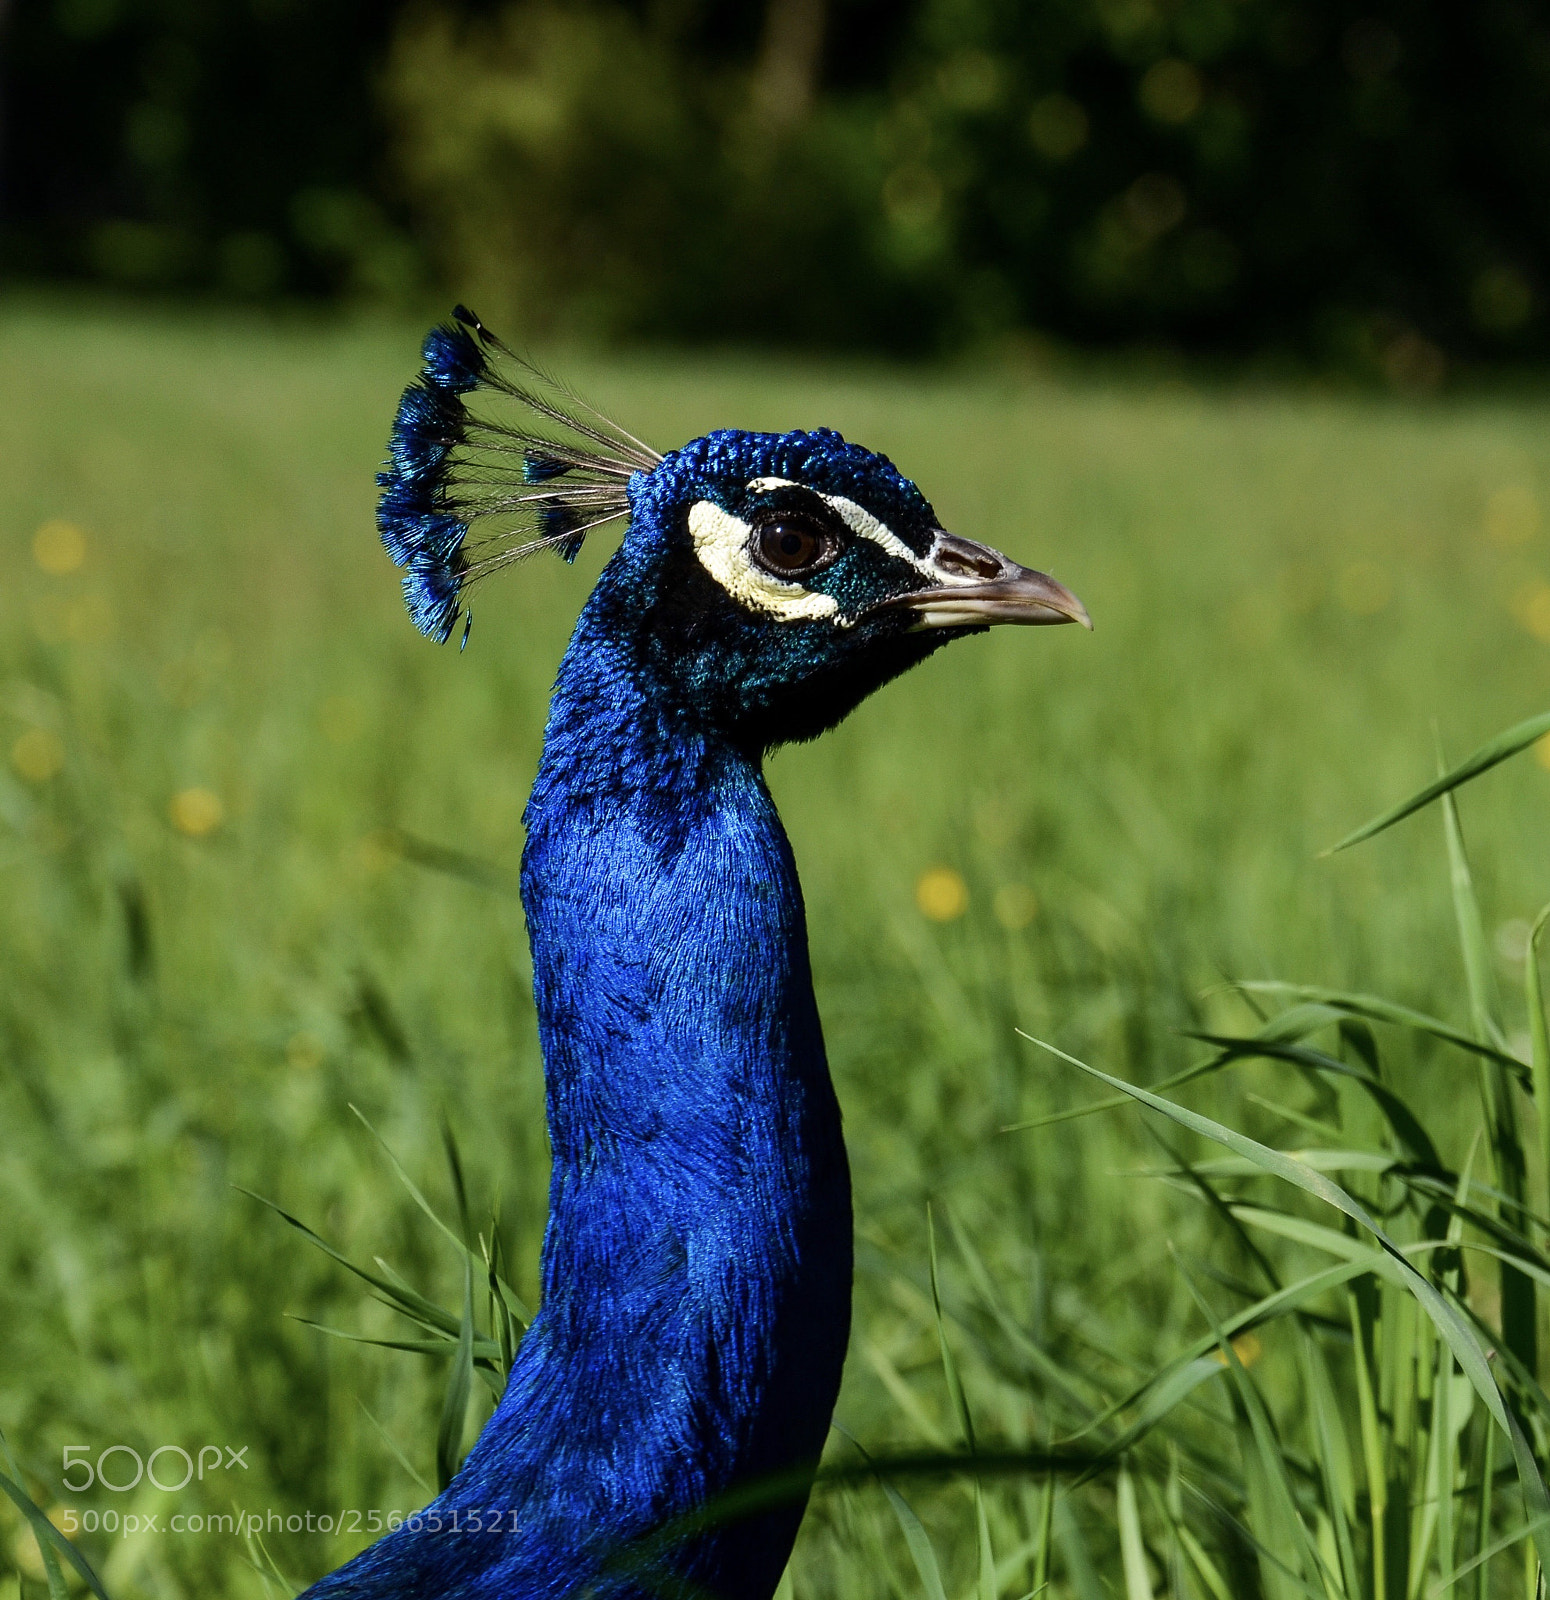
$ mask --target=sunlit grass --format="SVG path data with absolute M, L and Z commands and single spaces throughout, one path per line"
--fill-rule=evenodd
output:
M 1395 1529 L 1390 1589 L 1479 1549 L 1478 1498 L 1406 1500 L 1436 1461 L 1437 1428 L 1463 1429 L 1456 1483 L 1481 1483 L 1488 1433 L 1404 1288 L 1356 1274 L 1247 1335 L 1246 1307 L 1329 1264 L 1274 1215 L 1338 1225 L 1218 1160 L 1208 1142 L 1125 1111 L 1050 1123 L 1098 1094 L 1079 1070 L 1028 1045 L 1019 1028 L 1118 1078 L 1151 1086 L 1217 1050 L 1183 1034 L 1250 1035 L 1292 999 L 1233 990 L 1227 979 L 1283 980 L 1381 996 L 1475 1031 L 1441 826 L 1430 813 L 1331 861 L 1316 853 L 1431 776 L 1433 718 L 1452 756 L 1550 703 L 1550 661 L 1535 597 L 1550 586 L 1550 406 L 1482 400 L 1420 407 L 1243 390 L 1215 392 L 667 358 L 573 362 L 586 389 L 660 446 L 711 426 L 829 424 L 892 455 L 952 526 L 1054 571 L 1088 603 L 1096 633 L 1005 631 L 960 645 L 880 696 L 820 745 L 777 755 L 771 774 L 803 871 L 818 988 L 857 1178 L 859 1301 L 840 1423 L 876 1457 L 963 1446 L 944 1348 L 982 1451 L 1042 1451 L 1181 1360 L 1199 1382 L 1115 1474 L 1047 1500 L 1040 1479 L 894 1483 L 821 1492 L 791 1574 L 797 1597 L 921 1595 L 927 1545 L 948 1593 L 1185 1594 L 1324 1593 L 1371 1593 L 1373 1491 Z M 463 1268 L 348 1107 L 356 1104 L 444 1216 L 455 1217 L 437 1119 L 446 1110 L 467 1166 L 474 1228 L 498 1205 L 505 1276 L 530 1305 L 547 1178 L 526 952 L 511 876 L 553 668 L 603 551 L 531 567 L 480 596 L 468 653 L 434 649 L 410 630 L 371 528 L 372 476 L 418 331 L 13 311 L 0 324 L 0 1150 L 0 1420 L 43 1506 L 150 1511 L 412 1509 L 436 1474 L 448 1364 L 342 1343 L 286 1316 L 388 1339 L 403 1325 L 236 1186 L 267 1196 L 363 1264 L 378 1255 L 444 1308 L 462 1305 Z M 1475 968 L 1508 1050 L 1528 1061 L 1522 932 L 1550 896 L 1544 763 L 1519 758 L 1460 796 L 1482 926 Z M 1390 1122 L 1331 1067 L 1247 1060 L 1172 1094 L 1271 1149 L 1360 1153 L 1332 1178 L 1381 1213 L 1405 1192 Z M 1283 1041 L 1346 1062 L 1377 1038 L 1383 1075 L 1478 1201 L 1497 1185 L 1473 1060 L 1437 1037 L 1307 1011 Z M 116 1600 L 263 1591 L 240 1539 L 82 1536 Z M 197 1479 L 180 1495 L 65 1491 L 62 1449 L 248 1446 L 246 1469 Z M 365 1540 L 303 1531 L 265 1538 L 288 1577 L 315 1576 Z M 1261 1398 L 1312 1553 L 1256 1459 L 1249 1383 Z M 1496 1267 L 1466 1249 L 1466 1304 L 1499 1328 Z M 1506 1537 L 1523 1519 L 1504 1438 L 1489 1534 Z M 1545 1205 L 1533 1114 L 1522 1104 L 1529 1209 Z M 1201 1501 L 1204 1493 L 1301 1573 L 1289 1579 Z M 1526 1593 L 1516 1547 L 1491 1565 L 1501 1595 Z M 1084 1440 L 1095 1449 L 1149 1414 L 1143 1398 Z M 45 1577 L 17 1519 L 2 1525 L 31 1584 Z M 1370 1350 L 1371 1423 L 1358 1407 L 1357 1347 Z M 1422 1241 L 1424 1216 L 1384 1217 L 1402 1245 Z

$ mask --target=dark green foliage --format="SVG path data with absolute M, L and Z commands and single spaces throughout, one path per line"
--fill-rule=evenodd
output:
M 436 4 L 277 0 L 37 0 L 11 15 L 4 48 L 4 258 L 12 271 L 241 295 L 407 294 L 434 281 L 460 289 L 521 330 L 567 327 L 609 337 L 782 341 L 922 354 L 1039 333 L 1085 344 L 1154 343 L 1332 361 L 1421 392 L 1438 386 L 1450 361 L 1541 358 L 1550 350 L 1549 138 L 1550 20 L 1520 0 L 1355 5 L 1348 0 L 1066 0 L 1023 6 L 980 0 L 767 0 L 763 6 L 713 7 L 700 0 L 449 0 Z

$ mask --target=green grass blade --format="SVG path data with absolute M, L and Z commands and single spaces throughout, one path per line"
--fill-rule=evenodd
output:
M 1025 1034 L 1030 1041 L 1117 1091 L 1122 1092 L 1181 1125 L 1242 1155 L 1255 1157 L 1264 1171 L 1280 1177 L 1341 1211 L 1373 1235 L 1399 1271 L 1404 1285 L 1419 1301 L 1452 1350 L 1498 1427 L 1509 1436 L 1525 1501 L 1537 1529 L 1535 1536 L 1542 1560 L 1550 1564 L 1550 1533 L 1541 1518 L 1550 1519 L 1550 1497 L 1523 1432 L 1510 1412 L 1491 1371 L 1486 1351 L 1472 1328 L 1408 1262 L 1399 1248 L 1364 1207 L 1332 1181 L 1250 1138 L 1172 1102 L 1101 1071 L 1054 1047 Z
M 1038 1593 L 1047 1587 L 1052 1547 L 1055 1492 L 1055 1482 L 1052 1475 L 1046 1478 L 1042 1491 L 1033 1577 L 1033 1592 Z
M 1323 854 L 1331 855 L 1372 837 L 1495 766 L 1526 749 L 1550 729 L 1550 713 L 1545 713 L 1517 724 L 1488 741 L 1458 765 L 1406 800 L 1348 834 Z
M 1151 1584 L 1134 1485 L 1128 1469 L 1122 1467 L 1118 1473 L 1116 1490 L 1118 1527 L 1126 1600 L 1156 1600 Z
M 1360 1575 L 1352 1533 L 1356 1517 L 1355 1479 L 1345 1424 L 1324 1353 L 1312 1331 L 1303 1325 L 1299 1330 L 1299 1356 L 1314 1429 L 1317 1459 L 1324 1484 L 1327 1515 L 1334 1537 L 1336 1559 L 1348 1593 L 1359 1593 Z
M 1114 1403 L 1061 1442 L 1070 1444 L 1124 1412 L 1140 1405 L 1149 1426 L 1190 1393 L 1197 1384 L 1179 1379 L 1218 1346 L 1213 1334 L 1200 1337 L 1128 1395 Z M 1298 1280 L 1223 1320 L 1222 1326 L 1229 1339 L 1292 1312 L 1305 1303 L 1345 1284 L 1354 1276 L 1372 1269 L 1366 1258 L 1348 1260 Z M 1136 1444 L 1144 1430 L 1138 1423 L 1125 1431 L 1109 1448 L 1116 1453 Z M 1155 1398 L 1157 1390 L 1169 1388 L 1178 1381 L 1179 1389 L 1168 1406 Z M 1214 1357 L 1209 1364 L 1217 1377 L 1225 1370 Z
M 287 1319 L 330 1337 L 353 1343 L 410 1353 L 438 1356 L 452 1355 L 456 1351 L 457 1339 L 452 1337 L 418 1340 L 393 1340 L 361 1335 L 327 1325 L 298 1314 L 287 1313 Z M 501 1352 L 496 1342 L 477 1336 L 474 1341 L 474 1360 L 495 1366 Z
M 435 1492 L 413 1465 L 405 1453 L 370 1409 L 357 1398 L 357 1404 L 404 1472 L 426 1496 L 432 1496 Z
M 66 1536 L 57 1529 L 23 1486 L 23 1476 L 4 1435 L 0 1431 L 0 1451 L 4 1456 L 9 1472 L 0 1472 L 0 1489 L 16 1506 L 28 1523 L 42 1558 L 49 1583 L 51 1600 L 66 1592 L 58 1558 L 62 1554 L 98 1600 L 109 1600 L 107 1592 L 90 1565 Z
M 1376 1283 L 1352 1283 L 1348 1295 L 1363 1463 L 1367 1481 L 1369 1505 L 1369 1530 L 1374 1596 L 1388 1595 L 1386 1522 L 1388 1481 L 1377 1395 L 1372 1380 L 1372 1367 L 1375 1356 L 1374 1332 Z
M 1211 1307 L 1170 1244 L 1170 1250 L 1196 1304 L 1214 1334 L 1251 1432 L 1252 1446 L 1243 1450 L 1246 1463 L 1252 1457 L 1263 1485 L 1271 1522 L 1270 1537 L 1261 1541 L 1277 1565 L 1303 1590 L 1311 1590 L 1307 1577 L 1310 1559 L 1314 1573 L 1323 1576 L 1322 1563 L 1300 1513 L 1274 1426 L 1260 1394 Z
M 1430 1136 L 1402 1098 L 1365 1068 L 1350 1064 L 1307 1045 L 1196 1034 L 1221 1045 L 1233 1054 L 1283 1061 L 1357 1083 L 1381 1111 L 1410 1161 L 1421 1167 L 1439 1172 L 1444 1170 L 1443 1162 Z
M 1235 1600 L 1223 1575 L 1185 1523 L 1181 1521 L 1176 1525 L 1180 1542 L 1191 1564 L 1214 1600 Z
M 1094 1568 L 1087 1542 L 1080 1525 L 1071 1510 L 1068 1497 L 1061 1496 L 1057 1501 L 1055 1511 L 1056 1539 L 1065 1568 L 1067 1581 L 1079 1600 L 1110 1600 L 1110 1592 L 1100 1580 Z
M 978 1541 L 979 1566 L 978 1573 L 978 1600 L 997 1600 L 998 1592 L 995 1557 L 983 1488 L 980 1484 L 975 1483 L 975 1500 Z
M 1491 955 L 1474 887 L 1455 799 L 1451 794 L 1444 796 L 1442 809 L 1450 875 L 1450 886 L 1470 1005 L 1473 1032 L 1480 1042 L 1500 1046 L 1499 1007 Z
M 1525 961 L 1525 997 L 1531 1047 L 1531 1072 L 1540 1151 L 1541 1171 L 1545 1189 L 1541 1204 L 1542 1215 L 1550 1216 L 1550 1031 L 1547 1027 L 1546 1011 L 1540 967 L 1539 942 L 1550 913 L 1550 904 L 1539 913 L 1532 926 Z
M 1491 1531 L 1493 1516 L 1494 1467 L 1496 1436 L 1494 1430 L 1486 1429 L 1483 1441 L 1483 1459 L 1476 1524 L 1475 1572 L 1477 1600 L 1490 1600 L 1490 1562 L 1495 1550 L 1491 1543 Z
M 874 1476 L 898 1522 L 927 1600 L 946 1600 L 946 1593 L 938 1561 L 928 1534 L 913 1509 L 904 1498 L 887 1480 L 863 1445 L 837 1422 L 833 1428 L 854 1447 Z
M 927 1209 L 930 1288 L 941 1362 L 951 1403 L 960 1425 L 966 1447 L 971 1455 L 976 1451 L 974 1428 L 959 1374 L 946 1334 L 941 1302 L 932 1208 L 928 1205 Z
M 1429 1600 L 1438 1600 L 1457 1586 L 1461 1579 L 1478 1570 L 1484 1564 L 1526 1538 L 1533 1538 L 1540 1530 L 1539 1524 L 1550 1518 L 1529 1522 L 1499 1538 L 1478 1555 L 1458 1568 L 1449 1570 L 1446 1575 L 1433 1584 L 1427 1592 Z
M 402 1284 L 370 1272 L 350 1260 L 308 1226 L 276 1204 L 255 1192 L 236 1184 L 237 1192 L 245 1194 L 270 1210 L 338 1264 L 379 1291 L 389 1305 L 425 1325 L 456 1336 L 459 1329 L 458 1320 L 442 1308 Z
M 462 1448 L 473 1370 L 474 1320 L 473 1301 L 473 1266 L 471 1258 L 465 1255 L 465 1279 L 464 1310 L 456 1351 L 449 1376 L 437 1436 L 437 1463 L 438 1491 L 445 1491 L 462 1462 Z
M 1317 998 L 1354 1016 L 1429 1034 L 1473 1054 L 1497 1061 L 1520 1074 L 1524 1074 L 1524 1064 L 1514 1056 L 1464 1030 L 1430 1015 L 1371 995 L 1288 983 L 1277 980 L 1251 981 L 1245 980 L 1238 987 L 1258 993 L 1275 993 L 1291 998 Z
M 929 1537 L 918 1517 L 900 1493 L 885 1481 L 881 1485 L 884 1495 L 898 1522 L 927 1600 L 946 1600 L 946 1593 L 938 1561 Z
M 1454 795 L 1447 793 L 1442 805 L 1454 908 L 1464 966 L 1474 1032 L 1482 1042 L 1500 1045 L 1502 1040 L 1493 963 L 1473 882 Z M 1517 1115 L 1509 1078 L 1499 1065 L 1486 1068 L 1481 1087 L 1487 1107 L 1498 1186 L 1510 1198 L 1499 1209 L 1502 1221 L 1521 1233 L 1524 1229 L 1523 1206 L 1526 1196 L 1526 1172 Z M 1505 1261 L 1500 1265 L 1501 1325 L 1503 1340 L 1531 1371 L 1537 1369 L 1535 1295 L 1531 1282 Z

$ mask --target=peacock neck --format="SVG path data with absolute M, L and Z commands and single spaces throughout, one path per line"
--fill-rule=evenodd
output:
M 544 1476 L 545 1427 L 562 1443 L 570 1479 L 561 1488 L 569 1521 L 632 1539 L 742 1482 L 816 1462 L 833 1410 L 849 1327 L 851 1228 L 848 1171 L 811 983 L 802 899 L 790 848 L 754 754 L 695 720 L 611 632 L 596 603 L 585 611 L 557 679 L 543 756 L 527 812 L 522 888 L 532 950 L 553 1165 L 539 1310 L 492 1428 L 521 1420 L 526 1470 Z M 773 1591 L 800 1517 L 800 1500 L 730 1532 L 700 1537 L 674 1565 L 717 1592 L 757 1600 Z M 478 1480 L 494 1465 L 483 1439 L 470 1463 Z
M 407 1525 L 316 1586 L 311 1600 L 398 1600 L 410 1594 L 476 1600 L 656 1600 L 673 1593 L 770 1600 L 792 1546 L 806 1494 L 789 1490 L 818 1461 L 838 1390 L 850 1320 L 851 1230 L 848 1172 L 810 979 L 802 901 L 789 846 L 753 755 L 697 723 L 615 639 L 602 584 L 580 621 L 556 685 L 539 773 L 528 808 L 522 889 L 531 940 L 553 1162 L 540 1310 L 518 1349 L 503 1397 L 464 1465 L 417 1531 Z M 783 1478 L 786 1497 L 752 1516 L 672 1534 L 723 1494 Z
M 551 1217 L 544 1253 L 545 1302 L 611 1296 L 625 1239 L 644 1251 L 742 1252 L 747 1229 L 778 1237 L 817 1204 L 814 1163 L 824 1170 L 823 1202 L 839 1203 L 843 1162 L 838 1123 L 812 990 L 801 894 L 789 845 L 756 758 L 676 706 L 629 652 L 598 627 L 589 607 L 558 675 L 540 770 L 526 816 L 523 894 L 532 945 L 553 1161 Z M 577 1255 L 596 1227 L 598 1252 L 579 1276 Z

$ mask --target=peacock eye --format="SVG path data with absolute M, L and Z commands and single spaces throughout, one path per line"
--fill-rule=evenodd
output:
M 753 542 L 753 553 L 760 566 L 775 576 L 786 579 L 805 577 L 829 564 L 839 554 L 839 542 L 831 531 L 801 515 L 783 514 L 772 518 L 756 527 Z

